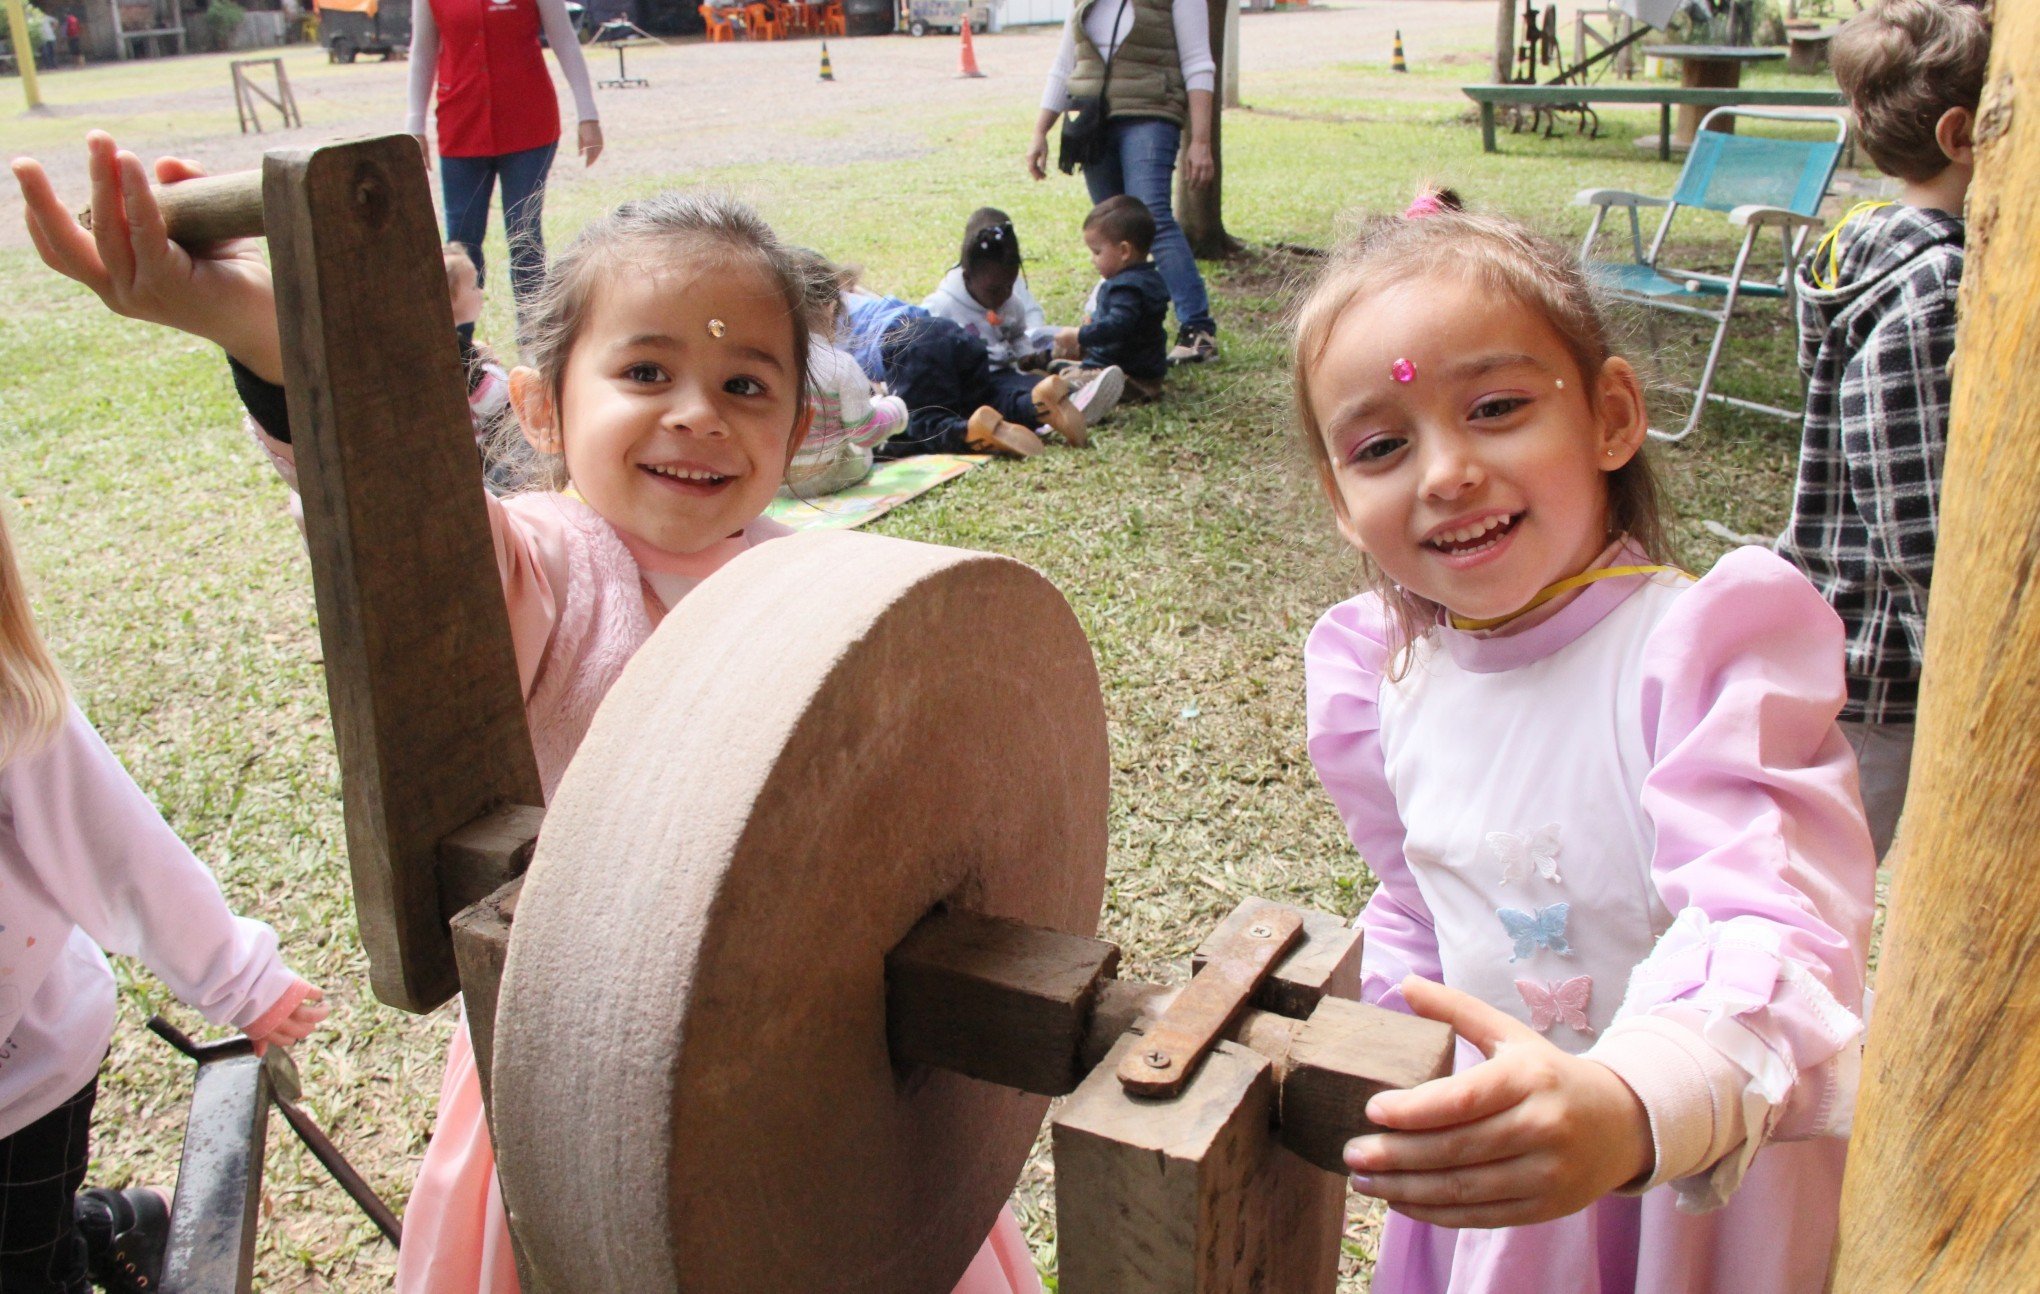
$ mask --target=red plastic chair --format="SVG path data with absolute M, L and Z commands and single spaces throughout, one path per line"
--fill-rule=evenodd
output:
M 698 11 L 703 19 L 707 38 L 710 43 L 733 41 L 736 33 L 733 25 L 716 6 L 705 4 L 698 6 Z

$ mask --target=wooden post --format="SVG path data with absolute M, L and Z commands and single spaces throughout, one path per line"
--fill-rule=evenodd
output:
M 1216 260 L 1236 254 L 1241 245 L 1225 231 L 1222 215 L 1223 164 L 1221 142 L 1223 111 L 1218 94 L 1214 94 L 1211 114 L 1210 141 L 1214 167 L 1210 185 L 1196 189 L 1187 182 L 1179 155 L 1175 201 L 1176 216 L 1196 257 Z M 1226 54 L 1227 31 L 1226 8 L 1238 0 L 1209 0 L 1209 32 L 1214 58 L 1223 65 Z M 1182 138 L 1187 149 L 1188 128 Z
M 458 978 L 446 915 L 475 894 L 442 895 L 440 849 L 446 838 L 503 805 L 537 805 L 541 798 L 459 370 L 437 226 L 415 140 L 399 135 L 266 157 L 263 204 L 274 263 L 286 382 L 342 778 L 357 917 L 377 997 L 404 1010 L 427 1011 L 454 993 Z
M 15 51 L 18 70 L 22 80 L 27 109 L 32 113 L 41 111 L 43 107 L 39 88 L 38 73 L 35 64 L 36 44 L 28 32 L 23 0 L 0 0 L 5 5 L 10 41 Z
M 1497 0 L 1497 21 L 1491 81 L 1497 84 L 1513 82 L 1515 50 L 1514 6 L 1517 0 Z
M 1977 123 L 1977 175 L 1968 200 L 1969 234 L 1921 716 L 1902 846 L 1906 858 L 1892 896 L 1843 1199 L 1835 1291 L 2030 1289 L 2040 1262 L 2040 1212 L 2034 1205 L 2034 1143 L 2040 1140 L 2040 987 L 2032 964 L 2040 939 L 2040 890 L 2032 876 L 2040 830 L 2040 575 L 2040 534 L 2028 520 L 2040 491 L 2040 408 L 2022 395 L 2040 315 L 2040 5 L 1999 4 L 1991 67 Z

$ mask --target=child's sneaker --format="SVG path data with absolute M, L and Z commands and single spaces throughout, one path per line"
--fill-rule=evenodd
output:
M 1032 457 L 1044 448 L 1043 440 L 1033 430 L 1005 420 L 992 406 L 981 406 L 967 421 L 966 442 L 974 452 L 1022 458 Z
M 1113 412 L 1120 400 L 1126 384 L 1125 373 L 1117 366 L 1109 366 L 1101 370 L 1093 370 L 1085 374 L 1088 378 L 1071 397 L 1071 403 L 1082 412 L 1087 427 L 1096 426 Z
M 1033 389 L 1032 398 L 1035 411 L 1042 424 L 1058 433 L 1067 444 L 1081 449 L 1088 443 L 1088 424 L 1083 410 L 1072 402 L 1072 385 L 1064 376 L 1052 375 L 1042 379 Z
M 147 1294 L 158 1288 L 169 1229 L 170 1211 L 161 1192 L 147 1188 L 113 1189 L 89 1187 L 78 1192 L 73 1205 L 77 1228 L 86 1245 L 88 1274 L 93 1281 L 114 1294 Z
M 1167 362 L 1172 365 L 1188 363 L 1201 363 L 1216 362 L 1219 358 L 1219 352 L 1214 332 L 1201 330 L 1197 331 L 1186 330 L 1179 334 L 1178 344 L 1167 355 Z

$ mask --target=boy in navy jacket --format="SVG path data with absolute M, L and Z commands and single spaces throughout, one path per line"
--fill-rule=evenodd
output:
M 1086 323 L 1080 328 L 1063 328 L 1056 337 L 1055 354 L 1059 359 L 1080 359 L 1085 368 L 1117 367 L 1124 371 L 1129 398 L 1153 399 L 1159 397 L 1167 370 L 1166 314 L 1170 300 L 1167 286 L 1149 257 L 1156 226 L 1150 210 L 1137 198 L 1121 194 L 1096 205 L 1083 223 L 1083 237 L 1101 279 L 1086 306 Z

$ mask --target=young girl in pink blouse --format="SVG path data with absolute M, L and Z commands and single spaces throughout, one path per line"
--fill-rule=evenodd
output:
M 788 532 L 762 517 L 808 427 L 806 281 L 794 256 L 750 210 L 725 199 L 669 195 L 628 203 L 587 227 L 553 265 L 529 310 L 528 365 L 511 372 L 511 400 L 538 489 L 487 503 L 542 782 L 550 796 L 609 687 L 673 604 L 743 550 Z M 94 227 L 81 229 L 33 162 L 16 163 L 37 248 L 49 265 L 93 288 L 115 311 L 168 324 L 219 343 L 234 361 L 236 381 L 280 470 L 293 474 L 273 293 L 258 251 L 228 246 L 196 260 L 166 240 L 139 162 L 97 131 L 90 137 Z M 514 1294 L 518 1287 L 469 1038 L 463 1024 L 453 1038 L 434 1131 L 407 1212 L 396 1287 L 405 1294 Z M 1005 1210 L 958 1288 L 959 1294 L 1033 1294 L 1041 1287 L 1011 1209 Z M 166 184 L 194 174 L 187 165 L 165 160 L 157 175 Z
M 1342 535 L 1360 552 L 1369 590 L 1325 614 L 1306 645 L 1310 756 L 1378 885 L 1363 914 L 1365 999 L 1451 1023 L 1462 1039 L 1458 1074 L 1369 1103 L 1381 1131 L 1354 1139 L 1345 1154 L 1357 1188 L 1390 1204 L 1372 1288 L 1395 1294 L 1486 1292 L 1784 1294 L 1821 1288 L 1833 1239 L 1860 1044 L 1875 865 L 1849 752 L 1834 723 L 1844 697 L 1840 624 L 1800 574 L 1759 548 L 1734 551 L 1698 580 L 1665 564 L 1639 380 L 1611 345 L 1575 261 L 1516 226 L 1422 199 L 1404 219 L 1376 224 L 1338 251 L 1298 315 L 1294 377 L 1302 431 Z

